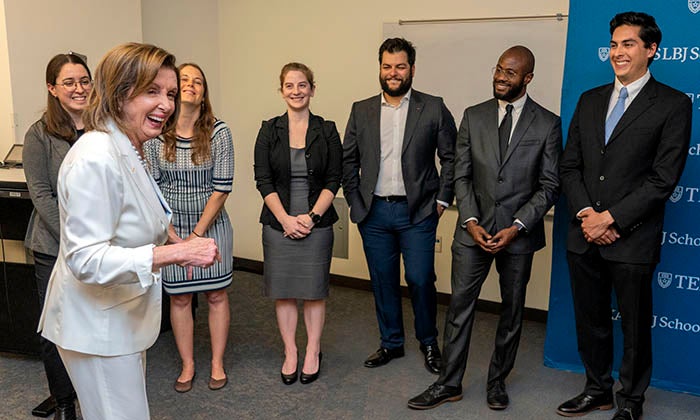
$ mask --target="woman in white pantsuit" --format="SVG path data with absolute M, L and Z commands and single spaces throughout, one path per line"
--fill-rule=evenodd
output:
M 164 245 L 177 239 L 169 225 L 170 210 L 144 165 L 142 144 L 176 122 L 178 107 L 178 83 L 174 56 L 155 46 L 131 43 L 116 47 L 106 54 L 96 69 L 94 84 L 83 119 L 87 131 L 67 154 L 59 171 L 58 194 L 61 225 L 59 255 L 48 286 L 46 300 L 39 326 L 43 336 L 56 344 L 79 397 L 83 417 L 88 420 L 149 419 L 149 413 L 145 385 L 145 352 L 156 340 L 160 327 L 161 302 L 160 267 L 171 264 L 208 268 L 219 256 L 213 239 L 200 238 L 169 245 Z

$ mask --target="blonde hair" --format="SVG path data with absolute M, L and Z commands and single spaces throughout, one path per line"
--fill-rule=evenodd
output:
M 107 123 L 111 118 L 122 132 L 129 133 L 124 117 L 122 106 L 125 102 L 145 92 L 155 79 L 161 68 L 172 69 L 175 73 L 177 78 L 178 92 L 175 102 L 175 110 L 163 127 L 163 131 L 169 131 L 176 123 L 180 108 L 179 97 L 179 77 L 175 62 L 175 56 L 164 50 L 153 45 L 136 43 L 126 43 L 113 48 L 104 56 L 96 68 L 93 88 L 89 96 L 88 105 L 83 116 L 86 131 L 92 130 L 107 131 Z
M 209 91 L 207 79 L 203 71 L 200 66 L 194 63 L 185 63 L 177 67 L 180 71 L 186 67 L 192 67 L 198 70 L 202 74 L 204 92 L 199 116 L 195 122 L 194 127 L 194 135 L 192 139 L 192 149 L 191 160 L 195 165 L 199 165 L 205 162 L 211 155 L 211 139 L 212 133 L 216 119 L 213 112 L 209 97 Z M 167 161 L 172 162 L 176 161 L 176 147 L 177 137 L 174 125 L 171 130 L 164 131 L 163 137 L 165 145 L 165 157 Z

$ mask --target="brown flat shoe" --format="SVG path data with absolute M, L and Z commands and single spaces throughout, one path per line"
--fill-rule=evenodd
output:
M 174 386 L 175 391 L 179 393 L 184 393 L 188 392 L 192 389 L 193 385 L 194 377 L 195 379 L 196 371 L 195 373 L 189 381 L 181 382 L 177 380 L 175 381 Z
M 218 390 L 226 386 L 228 381 L 228 380 L 227 376 L 222 379 L 215 379 L 212 377 L 210 377 L 208 386 L 210 390 Z

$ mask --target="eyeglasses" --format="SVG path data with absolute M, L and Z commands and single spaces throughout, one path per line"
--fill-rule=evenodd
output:
M 77 81 L 76 81 L 72 79 L 67 79 L 62 82 L 63 83 L 57 83 L 54 85 L 62 86 L 67 89 L 76 89 L 78 84 L 83 88 L 86 89 L 92 85 L 92 81 L 88 78 L 83 78 Z
M 508 79 L 511 80 L 515 78 L 518 74 L 512 70 L 508 69 L 503 69 L 499 67 L 495 67 L 493 68 L 492 69 L 492 75 L 494 76 L 499 75 L 499 74 L 504 76 Z

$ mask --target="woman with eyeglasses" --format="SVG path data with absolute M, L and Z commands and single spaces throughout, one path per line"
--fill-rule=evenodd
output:
M 36 281 L 40 307 L 44 304 L 45 292 L 58 254 L 60 233 L 59 213 L 57 195 L 57 180 L 60 165 L 71 146 L 84 132 L 82 114 L 87 104 L 87 98 L 92 86 L 90 70 L 79 56 L 72 54 L 58 54 L 49 61 L 46 69 L 47 107 L 42 117 L 31 126 L 25 136 L 23 151 L 23 167 L 34 209 L 31 216 L 24 245 L 31 250 L 34 258 Z M 54 344 L 40 336 L 40 348 L 51 395 L 55 402 L 56 412 L 54 419 L 76 419 L 74 400 L 76 396 L 72 384 Z
M 196 238 L 178 244 L 170 224 L 171 210 L 150 174 L 142 152 L 144 143 L 169 129 L 176 121 L 179 107 L 178 78 L 174 55 L 152 45 L 129 43 L 115 47 L 108 52 L 96 67 L 94 83 L 83 117 L 86 133 L 74 144 L 66 155 L 58 173 L 57 195 L 60 212 L 60 242 L 57 260 L 49 282 L 39 326 L 43 336 L 55 344 L 77 392 L 83 417 L 87 420 L 109 420 L 116 419 L 145 420 L 150 418 L 146 389 L 146 351 L 157 339 L 160 328 L 162 291 L 160 280 L 160 268 L 173 264 L 193 268 L 211 266 L 218 258 L 217 246 L 212 239 Z
M 195 374 L 192 304 L 193 293 L 204 293 L 208 302 L 212 357 L 208 387 L 212 390 L 221 389 L 228 383 L 223 361 L 230 322 L 229 302 L 226 288 L 231 284 L 233 269 L 233 230 L 224 204 L 232 188 L 234 169 L 234 153 L 231 132 L 225 122 L 215 118 L 210 101 L 210 93 L 203 70 L 196 64 L 186 63 L 179 66 L 180 80 L 180 112 L 176 126 L 161 137 L 148 141 L 144 147 L 154 177 L 173 211 L 172 223 L 176 233 L 186 241 L 199 237 L 215 238 L 223 260 L 206 269 L 195 269 L 190 279 L 185 269 L 173 265 L 163 269 L 163 286 L 170 298 L 170 314 L 172 327 L 181 362 L 181 371 L 174 383 L 174 390 L 181 393 L 191 391 Z

